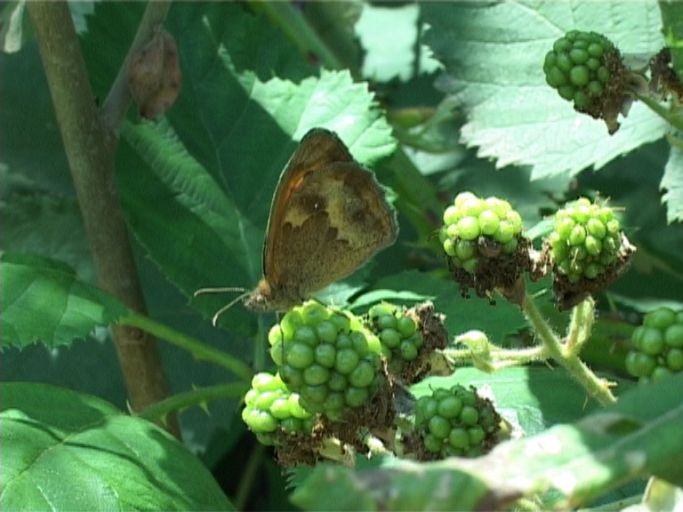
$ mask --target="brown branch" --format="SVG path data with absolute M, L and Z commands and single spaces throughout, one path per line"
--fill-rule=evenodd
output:
M 146 309 L 137 276 L 135 264 L 114 181 L 114 154 L 110 143 L 112 139 L 105 129 L 97 110 L 80 48 L 67 3 L 61 2 L 28 2 L 27 6 L 35 31 L 57 118 L 86 231 L 91 247 L 100 286 L 134 311 L 144 314 Z M 120 326 L 112 328 L 113 337 L 132 409 L 138 411 L 168 396 L 167 385 L 154 339 L 138 329 Z M 174 417 L 168 424 L 170 431 L 178 435 L 177 421 Z

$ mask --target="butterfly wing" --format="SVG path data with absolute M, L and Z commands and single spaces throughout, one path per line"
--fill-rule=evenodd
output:
M 398 233 L 395 216 L 373 174 L 354 162 L 346 147 L 332 132 L 316 129 L 306 135 L 285 170 L 274 198 L 264 250 L 264 275 L 271 288 L 274 301 L 278 294 L 294 299 L 300 299 L 350 274 L 380 249 L 394 242 Z
M 270 277 L 268 269 L 273 269 L 274 242 L 283 221 L 285 211 L 290 203 L 291 196 L 298 188 L 304 175 L 321 168 L 328 162 L 353 162 L 353 158 L 344 144 L 333 132 L 320 128 L 313 128 L 302 138 L 297 149 L 288 162 L 280 176 L 272 201 L 266 234 L 264 242 L 262 260 L 264 277 Z

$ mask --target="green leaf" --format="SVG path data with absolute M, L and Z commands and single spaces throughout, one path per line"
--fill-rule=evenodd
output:
M 130 224 L 138 239 L 162 272 L 188 296 L 201 287 L 228 286 L 253 287 L 261 276 L 261 247 L 272 195 L 281 171 L 295 147 L 294 142 L 315 126 L 324 126 L 337 132 L 360 163 L 371 164 L 389 155 L 395 147 L 390 128 L 365 84 L 354 84 L 348 72 L 322 72 L 319 78 L 307 78 L 299 84 L 277 78 L 262 82 L 251 72 L 237 73 L 231 59 L 216 40 L 216 33 L 222 34 L 229 28 L 203 23 L 199 16 L 182 17 L 185 4 L 178 4 L 168 28 L 174 31 L 183 59 L 196 64 L 185 71 L 183 89 L 177 103 L 168 114 L 168 122 L 129 124 L 125 127 L 117 165 L 123 202 Z M 236 308 L 221 318 L 222 324 L 247 333 L 249 320 Z M 193 304 L 206 314 L 212 314 L 227 301 L 212 297 L 200 297 Z M 194 14 L 195 6 L 187 7 Z
M 654 0 L 611 3 L 608 8 L 591 1 L 544 2 L 539 0 L 528 0 L 523 2 L 481 3 L 430 3 L 423 6 L 424 19 L 431 26 L 425 38 L 447 70 L 439 82 L 439 87 L 460 101 L 469 118 L 462 130 L 462 137 L 469 146 L 479 146 L 478 156 L 496 158 L 498 167 L 514 164 L 531 165 L 534 179 L 562 173 L 575 174 L 587 167 L 600 168 L 611 160 L 645 143 L 661 138 L 668 125 L 642 104 L 635 104 L 617 134 L 609 137 L 604 123 L 578 113 L 552 89 L 546 85 L 542 69 L 543 58 L 555 39 L 572 29 L 593 30 L 604 34 L 614 41 L 623 53 L 655 54 L 663 45 L 658 7 Z
M 61 388 L 35 383 L 2 383 L 0 389 L 3 399 L 0 405 L 0 438 L 3 448 L 3 470 L 0 476 L 0 507 L 4 510 L 96 510 L 118 509 L 135 510 L 234 510 L 210 474 L 200 461 L 166 432 L 144 420 L 128 416 L 100 399 Z
M 420 8 L 419 4 L 409 4 L 387 7 L 380 5 L 364 4 L 362 14 L 355 27 L 356 33 L 365 52 L 362 70 L 363 76 L 368 79 L 385 83 L 395 78 L 405 82 L 415 74 L 432 72 L 439 68 L 439 63 L 432 58 L 428 47 L 421 45 L 416 47 L 418 36 L 418 28 Z M 386 28 L 391 26 L 391 37 L 387 37 Z
M 661 188 L 666 190 L 661 200 L 667 205 L 667 219 L 669 223 L 678 222 L 683 221 L 683 148 L 672 144 L 670 154 L 664 170 L 664 175 L 661 182 Z
M 439 462 L 421 464 L 401 461 L 390 469 L 354 472 L 348 469 L 321 465 L 314 470 L 313 474 L 292 496 L 293 503 L 309 511 L 328 506 L 330 482 L 335 482 L 335 509 L 347 510 L 362 503 L 365 510 L 451 510 L 496 509 L 507 508 L 520 497 L 530 497 L 540 492 L 551 491 L 557 498 L 547 506 L 554 508 L 574 508 L 628 481 L 654 474 L 679 486 L 683 480 L 680 461 L 683 456 L 683 405 L 678 394 L 670 391 L 683 388 L 683 374 L 651 384 L 639 386 L 623 395 L 617 404 L 595 412 L 576 423 L 557 425 L 538 435 L 502 443 L 487 455 L 473 460 L 452 458 Z
M 98 289 L 79 280 L 71 268 L 62 263 L 32 255 L 5 252 L 0 258 L 0 280 L 2 284 L 2 294 L 3 314 L 0 320 L 1 346 L 15 346 L 22 347 L 39 341 L 50 347 L 71 343 L 74 339 L 86 337 L 97 326 L 108 325 L 129 311 L 116 300 Z
M 66 263 L 73 268 L 81 279 L 87 282 L 95 282 L 95 273 L 90 251 L 78 205 L 75 199 L 42 191 L 37 183 L 27 180 L 18 173 L 2 173 L 3 184 L 9 191 L 0 195 L 0 218 L 11 218 L 12 222 L 4 226 L 0 248 L 8 251 L 39 254 Z
M 298 140 L 313 127 L 321 126 L 337 132 L 349 149 L 356 160 L 365 165 L 370 165 L 392 154 L 397 144 L 391 136 L 391 128 L 378 109 L 379 105 L 365 83 L 354 83 L 349 71 L 333 72 L 322 70 L 319 78 L 308 78 L 297 84 L 275 78 L 263 83 L 255 80 L 243 83 L 250 88 L 250 97 L 267 111 L 284 132 Z

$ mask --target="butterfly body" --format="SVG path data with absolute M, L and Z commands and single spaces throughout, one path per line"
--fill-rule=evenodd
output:
M 332 132 L 315 127 L 305 135 L 282 173 L 273 198 L 263 252 L 263 277 L 257 286 L 245 299 L 245 306 L 256 311 L 283 311 L 299 303 L 327 285 L 349 275 L 378 251 L 394 242 L 398 231 L 395 214 L 386 201 L 384 192 L 371 173 L 356 163 L 343 142 Z

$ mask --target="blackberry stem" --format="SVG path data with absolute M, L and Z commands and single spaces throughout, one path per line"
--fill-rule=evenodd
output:
M 594 300 L 589 296 L 573 308 L 571 318 L 567 332 L 566 346 L 564 352 L 566 356 L 578 356 L 586 342 L 590 337 L 594 321 Z
M 609 389 L 609 383 L 592 372 L 578 357 L 572 350 L 567 350 L 567 346 L 563 344 L 558 336 L 552 329 L 541 314 L 532 297 L 527 293 L 522 307 L 524 314 L 552 358 L 559 364 L 564 367 L 577 382 L 582 385 L 589 395 L 604 406 L 614 403 L 616 399 Z M 577 337 L 582 335 L 587 338 L 589 333 L 583 328 L 574 327 L 569 329 L 577 332 Z M 573 317 L 579 318 L 582 314 L 574 313 Z
M 548 359 L 549 354 L 545 346 L 539 345 L 522 349 L 500 349 L 491 344 L 489 356 L 491 361 L 487 361 L 489 369 L 480 368 L 477 364 L 478 354 L 469 348 L 463 349 L 444 349 L 443 353 L 450 363 L 457 365 L 473 364 L 481 370 L 490 373 L 505 368 Z
M 675 128 L 679 130 L 683 131 L 683 116 L 680 111 L 675 109 L 671 110 L 665 107 L 657 101 L 652 98 L 648 95 L 636 94 L 636 97 L 662 118 Z

